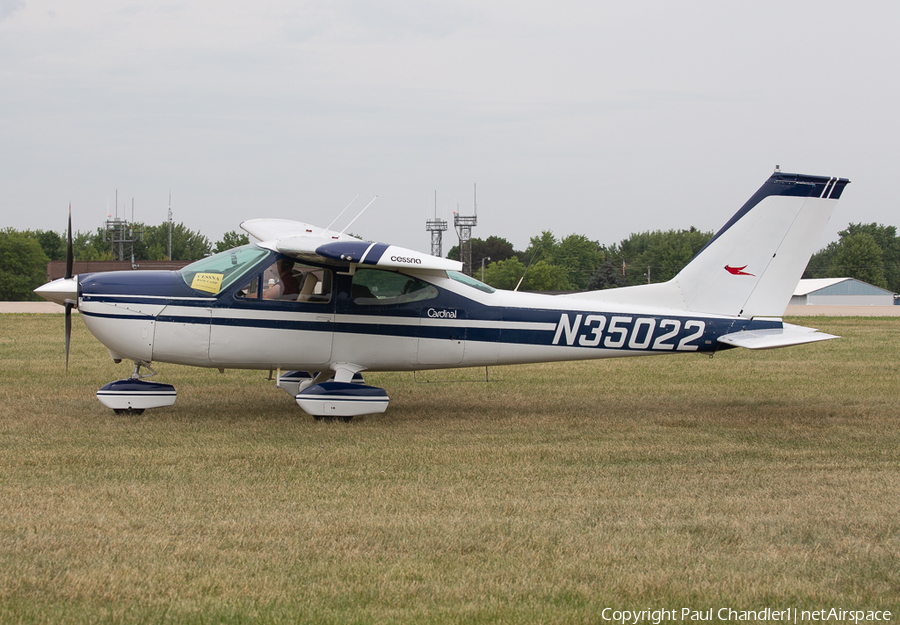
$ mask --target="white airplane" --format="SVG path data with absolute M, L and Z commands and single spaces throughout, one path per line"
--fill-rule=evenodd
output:
M 66 305 L 66 359 L 68 363 L 71 307 L 77 306 L 89 331 L 107 347 L 114 361 L 130 360 L 136 363 L 131 377 L 106 385 L 96 393 L 101 403 L 123 414 L 173 404 L 177 395 L 172 385 L 147 381 L 141 370 L 155 361 L 210 368 L 278 370 L 277 384 L 293 395 L 301 408 L 318 419 L 344 419 L 386 411 L 389 400 L 386 390 L 364 384 L 362 371 L 404 371 L 698 352 L 709 353 L 728 348 L 766 349 L 808 343 L 838 337 L 783 322 L 781 316 L 849 179 L 781 173 L 778 169 L 677 276 L 668 282 L 556 296 L 497 290 L 461 273 L 461 263 L 382 243 L 371 243 L 299 222 L 275 219 L 253 219 L 240 226 L 259 241 L 205 258 L 176 271 L 126 271 L 72 276 L 71 223 L 66 277 L 35 289 L 42 297 Z

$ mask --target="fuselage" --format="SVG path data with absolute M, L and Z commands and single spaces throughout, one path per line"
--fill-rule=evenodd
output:
M 252 245 L 218 255 L 220 268 L 207 271 L 202 261 L 179 272 L 113 272 L 80 277 L 78 305 L 87 328 L 109 349 L 112 358 L 223 368 L 323 371 L 342 363 L 352 363 L 356 369 L 398 371 L 635 356 L 681 352 L 711 352 L 725 348 L 716 338 L 738 331 L 782 327 L 780 319 L 756 320 L 578 298 L 495 290 L 465 276 L 445 271 L 358 269 L 354 271 L 309 262 L 292 269 L 308 293 L 268 294 L 298 280 L 282 281 L 275 276 L 277 263 L 286 258 L 273 251 Z

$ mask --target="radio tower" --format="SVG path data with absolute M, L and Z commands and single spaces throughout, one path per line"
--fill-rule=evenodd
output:
M 473 195 L 473 204 L 474 214 L 471 216 L 462 216 L 454 212 L 454 224 L 459 237 L 460 260 L 463 264 L 463 272 L 471 277 L 473 271 L 472 264 L 471 233 L 472 228 L 477 224 L 477 187 L 475 185 Z
M 442 233 L 448 229 L 448 221 L 437 218 L 436 211 L 437 211 L 436 190 L 435 193 L 435 218 L 426 220 L 426 230 L 431 233 L 431 256 L 442 257 Z
M 115 217 L 109 214 L 105 224 L 104 241 L 109 241 L 111 244 L 111 255 L 114 257 L 118 256 L 119 261 L 125 260 L 124 248 L 125 244 L 131 244 L 132 248 L 132 261 L 134 254 L 133 246 L 134 240 L 134 236 L 133 223 L 128 222 L 125 217 L 119 218 L 117 211 L 117 189 L 116 191 L 116 208 Z M 134 200 L 132 200 L 132 222 L 133 222 L 134 205 Z M 115 251 L 118 245 L 118 252 Z

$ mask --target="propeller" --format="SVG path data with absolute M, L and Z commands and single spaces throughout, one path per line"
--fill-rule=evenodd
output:
M 65 277 L 37 287 L 34 292 L 45 299 L 64 306 L 65 312 L 65 338 L 66 360 L 66 372 L 68 369 L 71 334 L 71 317 L 72 309 L 78 305 L 78 284 L 77 277 L 73 277 L 74 254 L 73 249 L 72 220 L 70 202 L 69 210 L 66 255 L 66 262 Z
M 74 259 L 72 236 L 72 227 L 71 204 L 70 202 L 69 211 L 67 236 L 65 280 L 72 279 Z M 65 342 L 66 364 L 66 372 L 68 371 L 71 331 L 71 313 L 73 306 L 77 303 L 77 299 L 74 303 L 71 299 L 65 299 Z

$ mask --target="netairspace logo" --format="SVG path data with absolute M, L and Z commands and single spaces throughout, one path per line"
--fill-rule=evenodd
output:
M 689 608 L 646 610 L 635 611 L 606 608 L 601 613 L 601 621 L 626 625 L 637 625 L 641 623 L 650 623 L 657 625 L 663 622 L 681 621 L 686 622 L 777 622 L 792 623 L 837 622 L 844 623 L 891 622 L 893 612 L 881 610 L 847 610 L 836 608 L 816 610 L 801 610 L 797 608 L 788 608 L 782 609 L 764 608 L 756 610 L 737 610 L 730 608 L 695 610 Z

